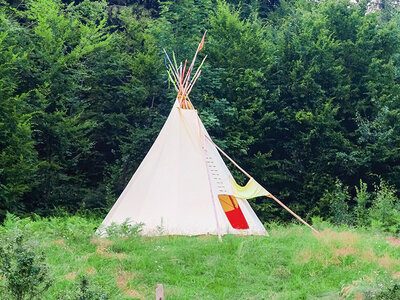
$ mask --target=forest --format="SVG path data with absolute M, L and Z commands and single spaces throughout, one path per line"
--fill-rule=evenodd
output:
M 207 36 L 200 57 L 208 55 L 202 74 L 191 94 L 191 99 L 208 131 L 218 145 L 281 200 L 308 220 L 317 217 L 337 223 L 380 226 L 393 232 L 400 232 L 400 212 L 398 197 L 400 186 L 400 17 L 395 2 L 385 1 L 379 2 L 336 0 L 315 1 L 299 0 L 182 0 L 176 1 L 136 0 L 95 1 L 41 0 L 0 0 L 0 222 L 8 212 L 23 217 L 34 214 L 44 217 L 64 212 L 73 213 L 87 210 L 102 217 L 110 209 L 155 140 L 177 95 L 168 80 L 163 51 L 175 51 L 178 60 L 191 59 L 203 34 L 207 29 Z M 268 199 L 258 198 L 250 203 L 263 222 L 284 222 L 292 217 Z M 237 180 L 243 184 L 245 177 L 231 168 Z

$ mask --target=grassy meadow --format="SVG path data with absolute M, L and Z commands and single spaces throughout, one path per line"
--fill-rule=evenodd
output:
M 25 242 L 38 251 L 43 250 L 49 269 L 49 275 L 53 280 L 52 285 L 40 298 L 45 299 L 85 299 L 73 297 L 78 289 L 79 281 L 86 277 L 90 287 L 106 297 L 101 299 L 154 299 L 157 282 L 164 285 L 166 299 L 390 299 L 397 292 L 400 275 L 400 239 L 376 233 L 346 228 L 336 228 L 326 224 L 319 225 L 320 234 L 315 234 L 305 227 L 297 225 L 269 227 L 270 237 L 242 236 L 224 236 L 221 244 L 215 236 L 182 237 L 178 236 L 148 237 L 133 236 L 101 238 L 95 236 L 94 232 L 101 220 L 75 216 L 30 220 L 9 216 L 0 230 L 2 244 L 16 232 L 23 233 Z M 6 278 L 2 276 L 0 285 L 5 283 Z

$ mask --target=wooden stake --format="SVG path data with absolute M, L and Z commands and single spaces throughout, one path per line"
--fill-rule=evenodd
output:
M 164 299 L 164 294 L 163 285 L 161 284 L 157 284 L 156 293 L 156 300 L 164 300 L 165 298 Z
M 285 209 L 296 218 L 301 222 L 307 226 L 311 229 L 316 233 L 320 233 L 310 225 L 296 214 L 284 204 L 274 196 L 271 194 L 265 196 L 272 198 L 275 201 Z M 229 161 L 230 161 L 244 174 L 250 179 L 252 179 L 252 177 L 243 169 L 231 158 L 220 148 L 207 136 L 205 136 Z

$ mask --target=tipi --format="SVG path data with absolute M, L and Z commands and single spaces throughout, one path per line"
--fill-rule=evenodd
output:
M 115 204 L 104 220 L 101 227 L 106 227 L 114 223 L 119 224 L 128 219 L 134 222 L 143 223 L 142 235 L 190 235 L 213 234 L 217 235 L 232 234 L 268 235 L 266 230 L 250 206 L 246 199 L 262 196 L 272 197 L 304 223 L 308 225 L 273 196 L 245 172 L 228 156 L 214 144 L 202 123 L 188 96 L 194 84 L 201 73 L 201 68 L 205 59 L 191 78 L 194 63 L 198 52 L 203 48 L 205 33 L 190 66 L 186 71 L 187 61 L 179 66 L 171 61 L 164 49 L 169 68 L 168 74 L 178 93 L 175 103 L 162 129 L 153 145 Z M 251 179 L 245 187 L 237 185 L 221 156 L 219 151 L 230 160 Z

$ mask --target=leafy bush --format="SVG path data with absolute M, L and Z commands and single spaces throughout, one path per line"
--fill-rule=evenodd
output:
M 314 228 L 318 230 L 323 230 L 331 227 L 332 226 L 329 222 L 324 220 L 322 217 L 316 216 L 311 218 L 311 222 Z
M 76 295 L 71 295 L 70 293 L 66 293 L 66 295 L 61 295 L 62 293 L 59 294 L 57 298 L 59 300 L 92 300 L 105 300 L 109 299 L 108 295 L 102 291 L 90 286 L 90 284 L 88 278 L 82 275 L 79 279 L 78 285 L 77 283 L 78 289 Z
M 372 299 L 387 300 L 400 299 L 400 284 L 394 284 L 396 285 L 389 286 L 379 291 L 369 291 L 371 292 L 365 294 L 365 299 Z
M 376 196 L 373 202 L 372 206 L 370 210 L 370 214 L 371 223 L 372 227 L 380 229 L 394 233 L 400 233 L 400 210 L 399 201 L 395 194 L 394 188 L 383 181 L 381 181 L 380 185 L 376 187 Z
M 334 187 L 332 191 L 325 191 L 325 192 L 321 200 L 322 202 L 326 202 L 330 203 L 330 214 L 332 222 L 336 224 L 350 224 L 351 220 L 351 216 L 349 212 L 348 204 L 347 203 L 350 199 L 350 195 L 346 186 L 342 186 L 344 185 L 338 180 L 337 180 Z
M 104 234 L 104 230 L 106 235 L 109 237 L 127 237 L 136 236 L 142 231 L 143 223 L 133 223 L 129 219 L 129 218 L 124 221 L 124 222 L 120 224 L 114 223 L 114 222 L 110 225 L 104 228 L 100 226 L 98 232 L 99 230 L 100 235 Z
M 356 218 L 356 224 L 359 226 L 368 226 L 370 223 L 369 215 L 368 211 L 367 206 L 371 201 L 371 195 L 367 190 L 367 184 L 360 180 L 360 185 L 359 187 L 355 187 L 356 193 L 356 197 L 353 199 L 355 200 L 357 204 L 354 209 L 354 213 Z
M 43 252 L 39 252 L 35 246 L 24 241 L 22 230 L 16 229 L 13 235 L 4 237 L 0 241 L 0 275 L 4 278 L 2 286 L 0 286 L 3 291 L 3 295 L 7 295 L 7 299 L 17 299 L 17 300 L 38 298 L 51 286 L 53 281 L 50 277 L 49 272 L 49 268 L 45 262 L 45 257 Z
M 67 216 L 65 217 L 54 217 L 50 218 L 50 223 L 53 231 L 56 235 L 67 239 L 76 240 L 88 239 L 91 235 L 91 233 L 95 231 L 96 226 L 98 226 L 99 220 L 86 218 L 78 216 Z

